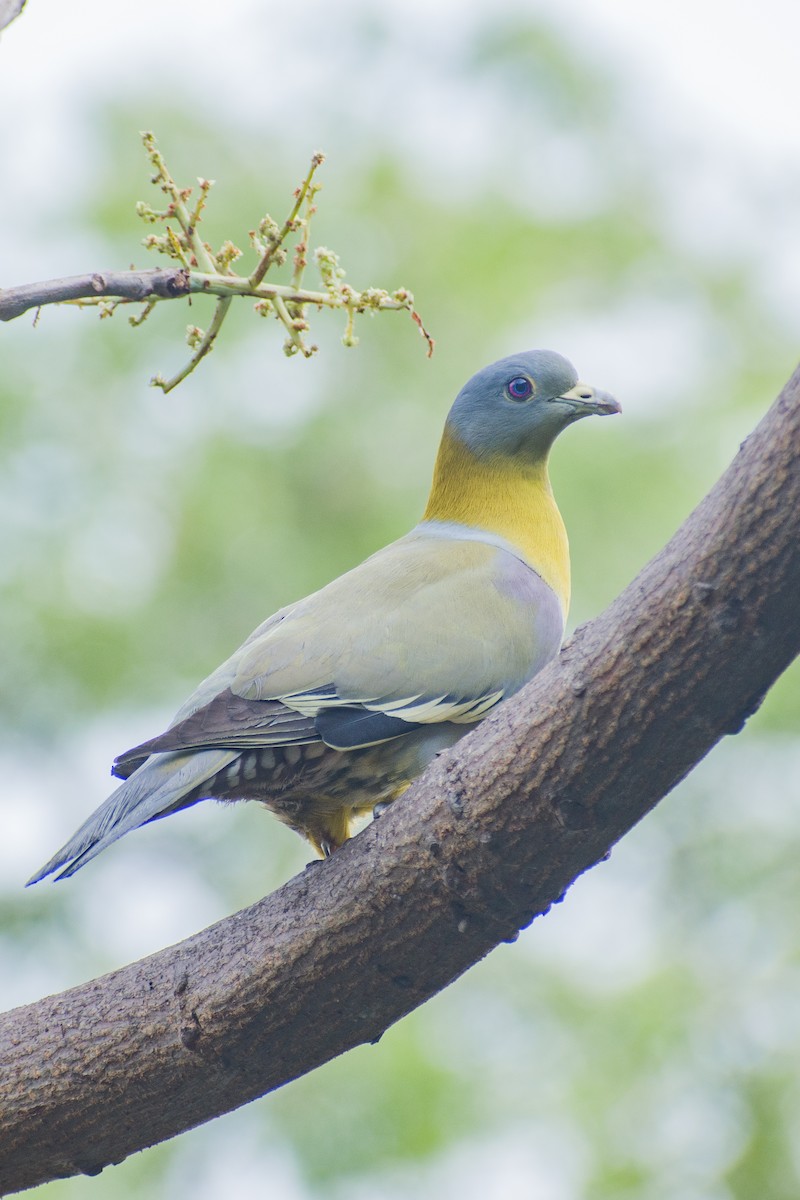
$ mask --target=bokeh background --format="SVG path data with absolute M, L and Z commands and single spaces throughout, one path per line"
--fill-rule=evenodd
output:
M 202 806 L 125 839 L 68 883 L 22 891 L 22 883 L 107 793 L 112 756 L 159 729 L 191 688 L 267 614 L 340 572 L 414 523 L 422 508 L 442 419 L 457 387 L 484 362 L 526 346 L 549 345 L 573 358 L 582 376 L 622 398 L 624 419 L 581 424 L 557 445 L 552 474 L 574 548 L 573 626 L 601 610 L 660 547 L 717 477 L 795 365 L 800 306 L 799 9 L 789 0 L 679 0 L 665 7 L 620 0 L 387 0 L 289 5 L 33 0 L 0 40 L 0 286 L 147 261 L 133 203 L 150 197 L 138 130 L 153 128 L 177 176 L 216 178 L 206 236 L 241 241 L 266 209 L 280 216 L 314 149 L 327 151 L 314 238 L 340 252 L 352 283 L 411 287 L 439 346 L 431 362 L 408 318 L 390 315 L 362 323 L 358 349 L 343 349 L 338 317 L 317 318 L 315 360 L 284 359 L 278 326 L 234 311 L 210 360 L 168 398 L 146 383 L 183 365 L 183 326 L 209 320 L 201 305 L 163 307 L 139 331 L 68 308 L 3 326 L 0 383 L 0 1007 L 26 1003 L 171 943 L 256 899 L 305 865 L 307 849 L 257 808 Z M 794 1200 L 800 1192 L 800 739 L 800 674 L 793 668 L 740 736 L 726 742 L 552 912 L 386 1035 L 274 1095 L 101 1174 L 42 1187 L 43 1200 L 274 1195 L 283 1199 L 643 1200 Z

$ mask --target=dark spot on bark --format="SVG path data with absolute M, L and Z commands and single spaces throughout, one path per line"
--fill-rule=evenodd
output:
M 579 801 L 565 799 L 559 802 L 556 810 L 564 829 L 571 831 L 580 831 L 591 827 L 594 822 L 593 812 L 587 805 Z
M 448 804 L 455 817 L 459 819 L 463 816 L 465 807 L 464 796 L 463 790 L 448 795 Z
M 725 635 L 733 634 L 739 627 L 741 621 L 742 609 L 741 603 L 738 599 L 732 598 L 718 608 L 714 616 L 714 623 L 720 632 Z
M 448 864 L 443 875 L 443 881 L 446 888 L 451 892 L 459 893 L 463 890 L 465 874 L 463 869 L 457 864 Z
M 202 1032 L 196 1011 L 192 1010 L 189 1018 L 186 1023 L 181 1026 L 180 1035 L 182 1044 L 189 1050 L 194 1050 L 199 1042 Z

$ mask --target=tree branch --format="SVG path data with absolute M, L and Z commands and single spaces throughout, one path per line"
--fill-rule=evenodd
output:
M 89 298 L 93 300 L 105 297 L 112 297 L 129 302 L 145 302 L 149 297 L 174 298 L 202 289 L 191 287 L 191 273 L 185 267 L 107 272 L 99 272 L 0 289 L 0 321 L 9 322 L 32 308 L 38 308 L 51 304 Z
M 190 294 L 215 295 L 222 298 L 249 297 L 258 300 L 282 299 L 283 303 L 345 309 L 410 311 L 409 294 L 402 289 L 397 294 L 379 293 L 375 288 L 359 292 L 350 289 L 340 298 L 326 291 L 298 288 L 286 285 L 254 284 L 247 278 L 175 267 L 175 268 L 101 272 L 0 289 L 0 321 L 11 321 L 31 309 L 55 303 L 88 300 L 93 303 L 103 298 L 115 299 L 128 303 L 145 302 L 148 298 L 171 299 Z
M 440 757 L 403 800 L 330 859 L 307 869 L 269 897 L 180 944 L 76 989 L 9 1013 L 0 1020 L 3 1089 L 0 1110 L 0 1192 L 11 1191 L 79 1172 L 91 1172 L 253 1099 L 360 1043 L 371 1041 L 558 900 L 576 877 L 597 861 L 727 733 L 737 732 L 800 647 L 800 379 L 799 370 L 713 490 L 659 555 L 599 618 L 579 630 L 559 658 L 455 748 Z
M 435 345 L 414 305 L 414 297 L 406 287 L 391 292 L 370 286 L 359 291 L 347 284 L 337 255 L 327 247 L 316 247 L 314 255 L 324 290 L 311 290 L 301 287 L 309 253 L 309 229 L 319 185 L 311 183 L 325 156 L 314 153 L 306 176 L 294 193 L 293 205 L 281 227 L 267 213 L 248 236 L 260 259 L 251 274 L 241 277 L 231 268 L 243 252 L 228 238 L 215 254 L 197 231 L 213 181 L 198 178 L 199 194 L 192 211 L 186 206 L 193 188 L 181 188 L 172 177 L 152 132 L 143 132 L 142 140 L 155 174 L 151 180 L 170 200 L 165 210 L 157 211 L 141 200 L 136 206 L 137 215 L 149 225 L 163 225 L 164 234 L 149 233 L 143 245 L 181 264 L 171 269 L 99 272 L 0 290 L 0 321 L 11 321 L 31 309 L 57 303 L 99 307 L 101 316 L 112 316 L 119 304 L 142 303 L 144 308 L 128 322 L 136 328 L 144 323 L 159 302 L 193 294 L 217 295 L 218 299 L 211 325 L 206 333 L 192 325 L 187 329 L 187 339 L 194 352 L 188 363 L 169 380 L 158 374 L 150 382 L 167 393 L 184 380 L 213 348 L 234 296 L 255 298 L 255 310 L 261 317 L 274 316 L 285 328 L 284 354 L 311 357 L 318 348 L 302 336 L 308 331 L 307 306 L 343 310 L 346 320 L 343 343 L 350 347 L 357 343 L 352 327 L 357 313 L 407 310 L 425 341 L 429 358 Z M 265 284 L 266 272 L 287 262 L 286 241 L 297 234 L 290 284 Z
M 0 31 L 8 25 L 20 14 L 27 0 L 0 0 Z

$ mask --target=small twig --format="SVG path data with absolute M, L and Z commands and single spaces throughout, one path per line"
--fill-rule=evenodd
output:
M 214 181 L 198 177 L 198 182 L 200 190 L 196 206 L 190 217 L 190 228 L 195 229 L 201 220 L 201 216 L 206 204 L 211 187 L 214 185 Z
M 294 317 L 287 306 L 282 296 L 276 294 L 272 298 L 271 302 L 278 319 L 282 322 L 289 336 L 284 344 L 284 350 L 288 357 L 299 351 L 305 357 L 311 357 L 317 347 L 306 345 L 302 338 L 302 331 L 308 328 L 308 324 L 301 315 Z M 301 313 L 299 307 L 297 311 Z
M 194 369 L 197 365 L 212 349 L 225 317 L 232 301 L 232 297 L 224 297 L 218 300 L 210 327 L 200 341 L 193 356 L 183 369 L 169 380 L 165 380 L 160 374 L 151 379 L 151 385 L 159 387 L 166 394 L 186 378 Z
M 301 185 L 295 192 L 295 202 L 291 211 L 277 235 L 271 237 L 268 245 L 259 263 L 250 277 L 250 281 L 253 286 L 257 286 L 263 279 L 272 262 L 276 252 L 280 249 L 288 234 L 295 229 L 295 221 L 308 191 L 315 171 L 324 161 L 324 155 L 318 151 L 312 158 L 309 170 Z
M 299 220 L 301 232 L 295 251 L 294 262 L 294 270 L 292 278 L 292 286 L 298 289 L 301 285 L 304 272 L 308 264 L 308 255 L 311 220 L 316 211 L 314 200 L 320 189 L 319 185 L 307 188 L 305 217 Z
M 182 263 L 185 268 L 189 269 L 196 264 L 196 258 L 193 253 L 190 257 L 174 230 L 170 227 L 167 227 L 165 235 L 167 244 L 166 251 L 169 255 Z M 144 241 L 149 248 L 157 248 L 158 239 L 152 236 Z
M 144 305 L 141 312 L 137 315 L 128 317 L 129 324 L 133 327 L 137 327 L 144 323 L 144 322 L 156 306 L 157 300 L 152 296 Z M 124 300 L 119 303 L 133 303 L 129 300 Z
M 358 338 L 354 335 L 355 308 L 352 303 L 346 303 L 345 308 L 347 316 L 345 331 L 342 339 L 344 346 L 352 347 L 358 344 Z
M 418 311 L 413 306 L 413 296 L 409 300 L 408 310 L 412 319 L 417 326 L 421 335 L 425 340 L 427 344 L 427 357 L 429 358 L 433 355 L 435 348 L 435 340 L 427 330 Z
M 141 135 L 146 150 L 156 173 L 153 182 L 160 184 L 161 188 L 172 199 L 166 214 L 175 216 L 182 228 L 187 245 L 193 255 L 196 265 L 204 267 L 208 271 L 214 271 L 218 269 L 216 261 L 204 242 L 197 236 L 196 225 L 205 202 L 201 182 L 201 195 L 193 218 L 186 207 L 185 202 L 191 193 L 191 189 L 180 189 L 172 177 L 157 144 L 154 134 L 145 130 Z M 205 190 L 206 196 L 212 181 L 202 181 L 208 184 Z

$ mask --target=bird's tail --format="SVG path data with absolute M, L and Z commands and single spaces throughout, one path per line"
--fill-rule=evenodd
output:
M 26 886 L 34 884 L 64 867 L 56 878 L 63 879 L 72 875 L 114 841 L 135 828 L 192 804 L 203 798 L 202 785 L 237 757 L 237 751 L 208 750 L 190 753 L 162 753 L 153 755 L 104 801 L 67 842 L 28 882 Z

